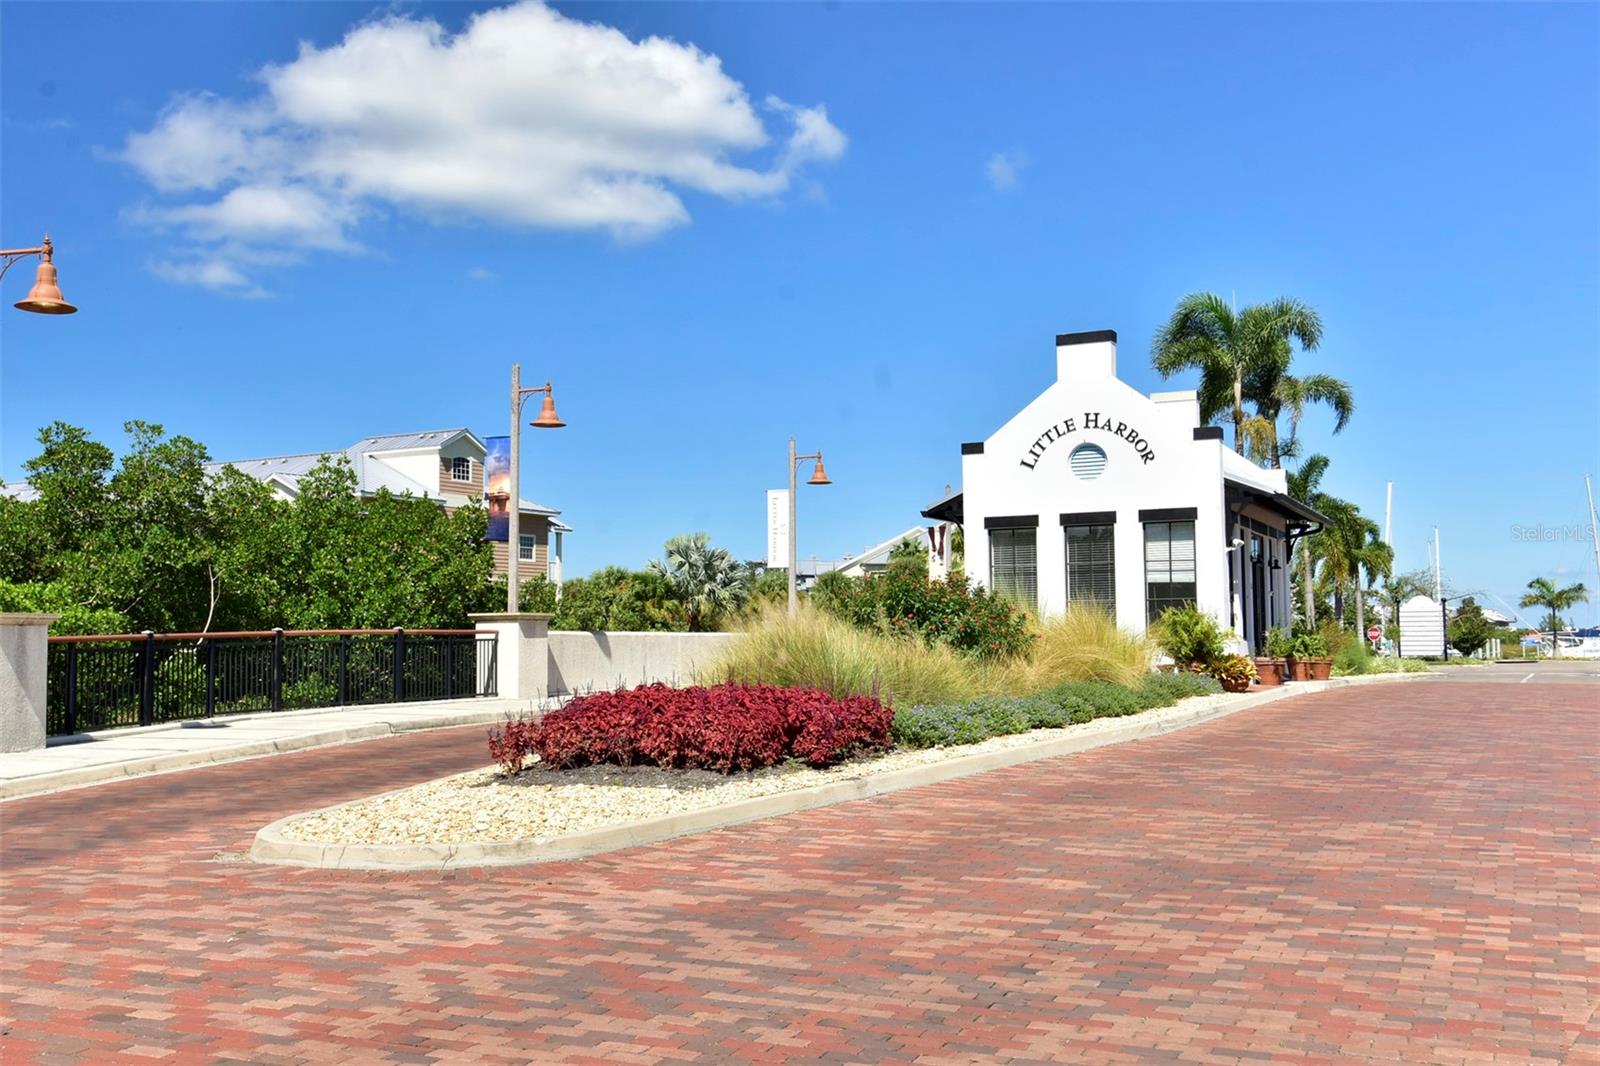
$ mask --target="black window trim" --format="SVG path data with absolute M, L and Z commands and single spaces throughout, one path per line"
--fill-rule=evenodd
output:
M 984 529 L 1037 528 L 1040 524 L 1038 515 L 1021 515 L 1017 516 L 995 516 L 984 518 Z
M 1116 525 L 1117 513 L 1113 511 L 1095 512 L 1060 513 L 1060 525 L 1064 527 L 1073 526 Z
M 1141 523 L 1186 521 L 1193 521 L 1197 519 L 1197 507 L 1182 508 L 1143 509 L 1139 511 L 1139 519 Z

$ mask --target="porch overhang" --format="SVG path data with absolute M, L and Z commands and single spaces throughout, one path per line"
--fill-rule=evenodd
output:
M 1290 547 L 1299 539 L 1319 532 L 1328 525 L 1330 520 L 1315 509 L 1285 493 L 1273 491 L 1232 478 L 1224 478 L 1225 488 L 1230 502 L 1236 502 L 1239 508 L 1250 503 L 1281 514 L 1285 519 Z
M 936 521 L 949 522 L 959 525 L 964 524 L 963 492 L 957 491 L 946 496 L 920 512 L 922 516 Z

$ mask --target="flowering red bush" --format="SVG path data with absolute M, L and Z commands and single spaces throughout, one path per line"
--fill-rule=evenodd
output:
M 655 683 L 630 690 L 581 696 L 535 724 L 528 742 L 546 764 L 557 769 L 600 763 L 710 769 L 724 773 L 770 766 L 792 756 L 815 766 L 826 766 L 857 753 L 888 747 L 892 711 L 870 696 L 839 699 L 812 690 L 736 684 L 678 689 Z

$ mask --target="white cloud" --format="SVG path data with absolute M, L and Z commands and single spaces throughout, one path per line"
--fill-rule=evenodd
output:
M 477 281 L 494 281 L 499 279 L 499 274 L 491 269 L 480 266 L 473 266 L 467 270 L 466 274 L 469 279 Z
M 570 19 L 532 0 L 474 15 L 456 35 L 429 19 L 394 16 L 358 26 L 329 48 L 303 44 L 295 60 L 260 70 L 261 95 L 241 102 L 204 94 L 179 97 L 149 130 L 129 136 L 122 155 L 165 199 L 134 212 L 137 219 L 178 229 L 197 247 L 196 261 L 230 265 L 241 278 L 253 254 L 359 249 L 355 231 L 362 218 L 384 209 L 412 212 L 437 221 L 476 220 L 538 228 L 601 229 L 626 239 L 646 239 L 690 220 L 681 192 L 689 189 L 731 200 L 777 196 L 789 190 L 803 166 L 843 155 L 847 140 L 821 107 L 799 107 L 768 95 L 759 109 L 714 55 L 659 36 L 634 41 L 612 27 Z M 788 130 L 776 144 L 763 113 Z M 228 276 L 221 270 L 196 270 L 194 281 Z
M 199 255 L 189 259 L 154 261 L 150 267 L 160 277 L 179 283 L 197 285 L 249 298 L 264 298 L 268 294 L 233 264 L 223 257 Z
M 992 156 L 985 165 L 985 172 L 992 187 L 997 191 L 1006 192 L 1016 187 L 1021 169 L 1026 166 L 1026 155 L 1020 152 L 1000 152 Z

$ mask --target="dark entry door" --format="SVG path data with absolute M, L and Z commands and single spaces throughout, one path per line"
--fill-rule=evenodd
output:
M 1260 537 L 1252 534 L 1250 547 L 1251 583 L 1251 611 L 1250 628 L 1253 646 L 1258 654 L 1264 651 L 1266 635 L 1265 631 L 1266 611 L 1266 573 L 1264 553 L 1264 543 Z

